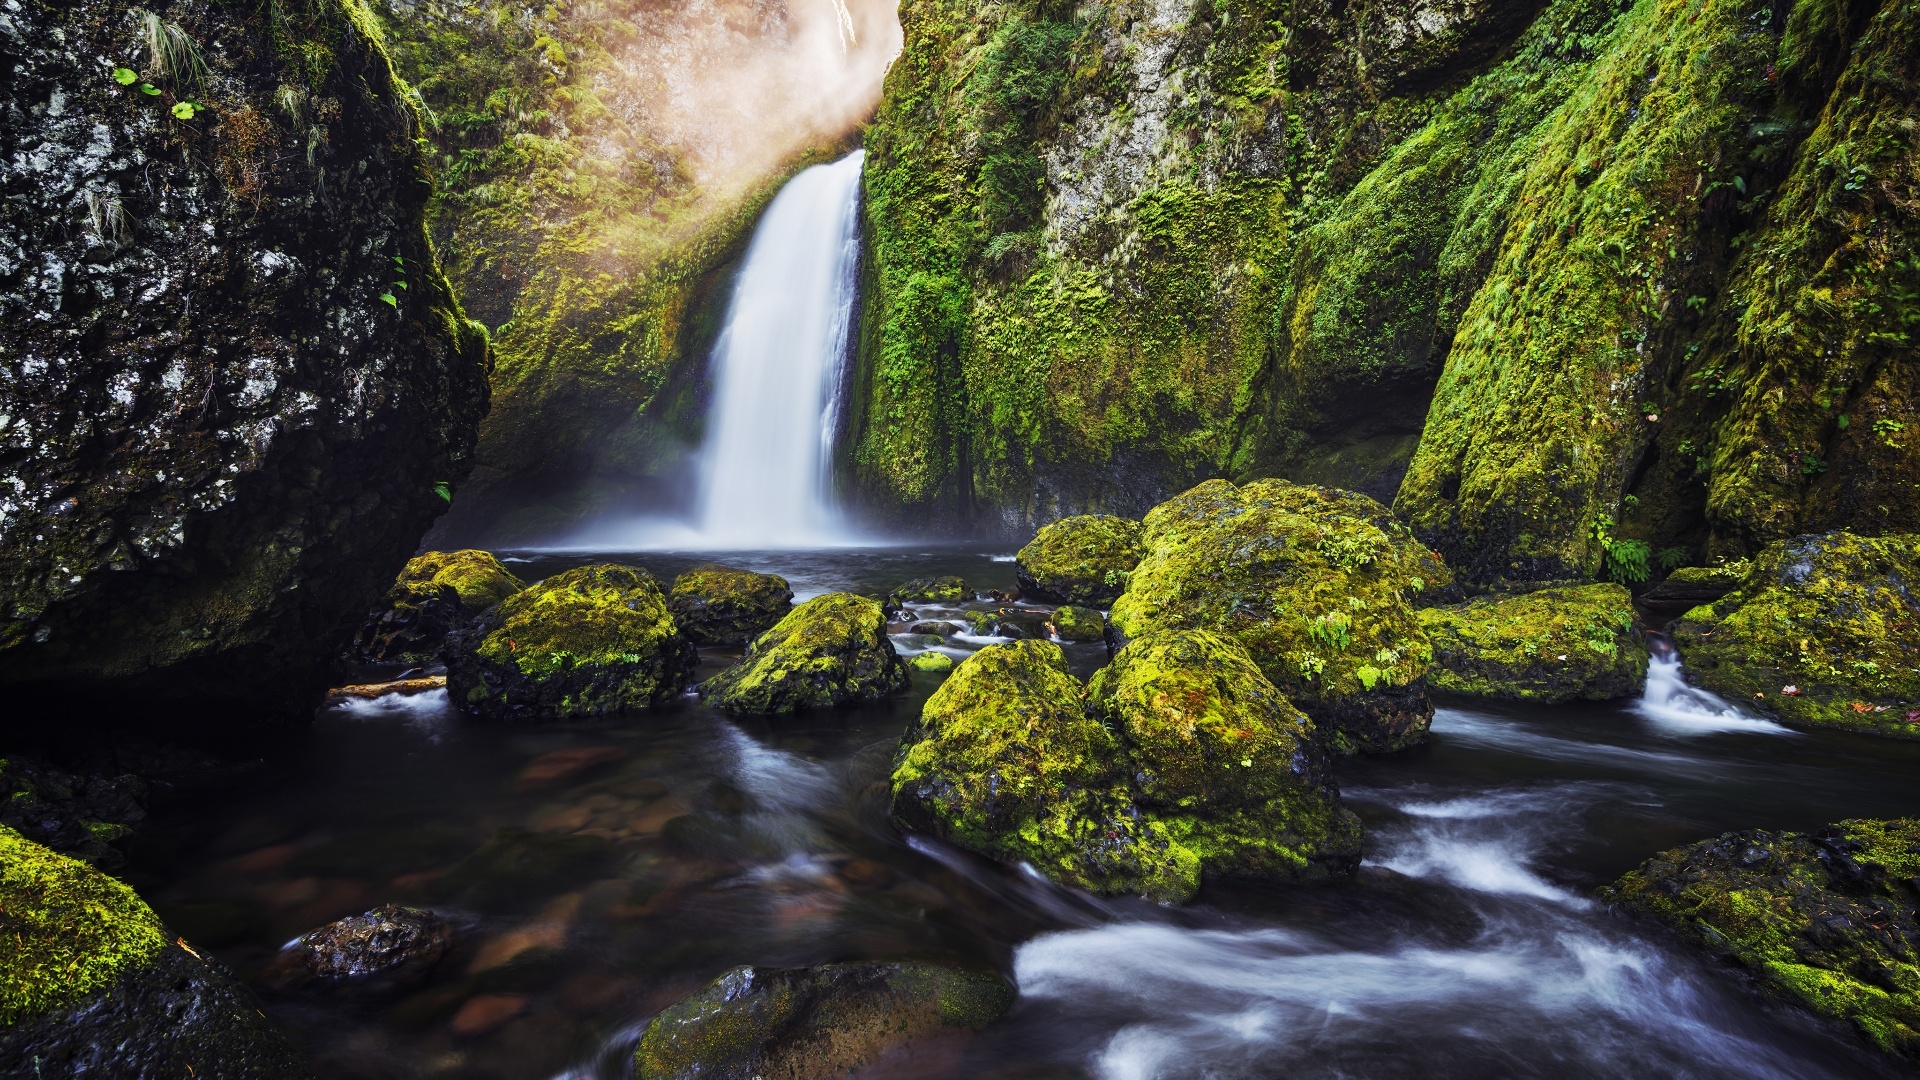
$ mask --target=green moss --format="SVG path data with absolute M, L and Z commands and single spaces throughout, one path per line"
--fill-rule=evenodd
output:
M 1805 536 L 1771 545 L 1754 557 L 1746 581 L 1719 600 L 1690 610 L 1672 627 L 1688 672 L 1703 686 L 1751 704 L 1794 724 L 1845 728 L 1898 737 L 1920 737 L 1920 625 L 1909 583 L 1920 580 L 1920 535 L 1871 538 L 1838 532 Z
M 1432 713 L 1424 698 L 1424 680 L 1432 651 L 1409 603 L 1424 592 L 1451 584 L 1450 571 L 1380 505 L 1363 495 L 1278 481 L 1258 481 L 1241 488 L 1215 479 L 1161 504 L 1147 515 L 1143 537 L 1147 552 L 1109 616 L 1115 628 L 1131 638 L 1176 629 L 1203 629 L 1227 634 L 1244 646 L 1263 672 L 1290 700 L 1365 749 L 1383 752 L 1421 741 Z
M 930 651 L 915 655 L 909 662 L 916 670 L 939 673 L 951 671 L 955 665 L 953 658 L 943 653 Z
M 476 613 L 490 609 L 526 586 L 489 552 L 468 549 L 451 552 L 428 552 L 411 559 L 402 571 L 389 598 L 390 603 L 422 594 L 437 595 L 441 586 L 453 588 L 463 608 Z
M 1883 1050 L 1920 1061 L 1920 966 L 1907 944 L 1920 930 L 1920 916 L 1909 884 L 1920 865 L 1920 821 L 1847 820 L 1811 835 L 1753 830 L 1729 834 L 1658 855 L 1602 892 L 1602 898 L 1663 922 L 1711 953 L 1733 960 L 1747 969 L 1767 992 L 1853 1026 Z
M 1644 682 L 1649 655 L 1637 627 L 1631 594 L 1618 584 L 1547 589 L 1507 598 L 1483 597 L 1458 606 L 1423 609 L 1416 614 L 1432 645 L 1434 661 L 1427 678 L 1436 688 L 1462 694 L 1506 699 L 1559 702 L 1577 699 L 1604 700 L 1634 695 Z
M 122 975 L 152 962 L 170 941 L 158 918 L 129 887 L 77 860 L 64 857 L 28 841 L 11 829 L 0 825 L 0 1026 L 49 1014 L 115 982 Z
M 1102 515 L 1083 515 L 1064 518 L 1043 527 L 1016 557 L 1021 595 L 1044 601 L 1095 606 L 1110 603 L 1125 590 L 1127 576 L 1145 552 L 1140 543 L 1141 524 L 1128 519 Z
M 755 641 L 741 661 L 701 685 L 701 696 L 720 709 L 748 713 L 781 713 L 882 699 L 905 688 L 909 673 L 886 636 L 886 616 L 878 601 L 845 592 L 826 594 L 803 603 Z
M 792 609 L 793 594 L 786 580 L 778 575 L 760 574 L 710 563 L 691 568 L 675 578 L 667 603 L 683 633 L 698 644 L 746 644 L 776 624 Z
M 1106 633 L 1105 618 L 1097 611 L 1089 608 L 1066 605 L 1055 610 L 1051 618 L 1054 633 L 1063 641 L 1076 642 L 1095 642 L 1104 640 Z
M 1736 587 L 1746 579 L 1751 569 L 1751 562 L 1745 558 L 1707 567 L 1680 567 L 1673 570 L 1665 580 L 1687 585 Z
M 896 604 L 922 602 L 949 604 L 972 599 L 974 592 L 964 579 L 956 576 L 940 576 L 914 579 L 899 585 L 890 592 L 888 600 Z

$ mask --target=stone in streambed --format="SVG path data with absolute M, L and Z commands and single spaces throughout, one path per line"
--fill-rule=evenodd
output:
M 771 714 L 883 699 L 905 688 L 910 676 L 887 635 L 887 619 L 879 602 L 845 592 L 824 594 L 800 605 L 751 645 L 744 659 L 701 685 L 700 693 L 713 706 L 736 713 Z
M 435 662 L 449 634 L 461 629 L 526 586 L 494 556 L 486 551 L 468 549 L 451 552 L 427 552 L 410 560 L 387 593 L 380 608 L 367 618 L 349 648 L 346 656 L 352 661 L 421 664 Z
M 1505 598 L 1480 597 L 1461 605 L 1421 609 L 1416 616 L 1432 644 L 1434 660 L 1427 679 L 1437 689 L 1482 697 L 1555 703 L 1578 699 L 1605 700 L 1637 694 L 1644 685 L 1649 655 L 1634 616 L 1631 594 L 1619 584 L 1603 584 L 1547 589 Z
M 1108 515 L 1082 515 L 1064 518 L 1043 527 L 1015 557 L 1021 598 L 1044 602 L 1097 606 L 1110 603 L 1125 591 L 1129 574 L 1145 553 L 1141 543 L 1142 523 Z
M 832 964 L 808 969 L 739 967 L 726 972 L 702 992 L 664 1010 L 647 1026 L 634 1056 L 637 1080 L 754 1080 L 765 1076 L 805 1080 L 839 1077 L 880 1062 L 920 1040 L 979 1029 L 1003 1014 L 1013 1001 L 1014 989 L 996 972 L 938 964 L 905 962 Z
M 917 670 L 931 672 L 944 672 L 951 671 L 956 664 L 950 656 L 940 652 L 928 651 L 916 655 L 908 662 Z
M 618 857 L 614 845 L 602 837 L 586 835 L 556 835 L 509 828 L 498 830 L 487 843 L 462 860 L 435 883 L 434 892 L 441 898 L 476 907 L 491 907 L 517 903 L 533 897 L 583 884 L 607 871 Z
M 1097 610 L 1071 605 L 1066 605 L 1056 609 L 1051 618 L 1051 622 L 1055 635 L 1063 641 L 1082 643 L 1104 641 L 1106 636 L 1106 620 Z
M 684 572 L 675 578 L 667 603 L 683 634 L 698 645 L 742 645 L 752 641 L 786 616 L 792 609 L 793 594 L 787 581 L 781 576 L 751 572 L 709 562 Z
M 333 980 L 379 977 L 402 982 L 423 976 L 445 954 L 451 943 L 452 932 L 443 918 L 428 910 L 388 904 L 359 915 L 344 918 L 303 935 L 294 946 L 308 973 L 318 978 Z
M 1769 995 L 1849 1023 L 1881 1049 L 1920 1063 L 1920 902 L 1915 883 L 1920 877 L 1920 820 L 1849 820 L 1809 834 L 1746 829 L 1659 854 L 1600 892 L 1604 901 L 1660 921 L 1712 955 L 1741 965 Z
M 598 564 L 565 571 L 515 594 L 472 628 L 449 640 L 449 699 L 465 711 L 497 719 L 544 720 L 609 713 L 658 705 L 680 694 L 698 660 L 693 646 L 682 636 L 661 592 L 646 570 L 615 564 Z
M 955 576 L 938 576 L 913 579 L 901 584 L 890 592 L 887 602 L 896 607 L 917 602 L 941 604 L 963 602 L 975 596 L 965 579 Z
M 191 1075 L 268 1080 L 311 1076 L 305 1061 L 260 1014 L 256 1000 L 224 966 L 176 939 L 130 888 L 79 861 L 61 856 L 0 826 L 0 1076 L 52 1076 L 175 1077 Z

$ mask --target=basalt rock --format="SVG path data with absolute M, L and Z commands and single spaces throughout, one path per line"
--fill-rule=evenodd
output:
M 1920 897 L 1915 883 L 1920 872 L 1920 821 L 1848 820 L 1809 834 L 1755 830 L 1733 832 L 1657 855 L 1601 892 L 1602 900 L 1660 921 L 1712 955 L 1740 965 L 1766 994 L 1852 1025 L 1878 1048 L 1920 1062 Z
M 0 1076 L 21 1077 L 98 1075 L 147 1080 L 193 1075 L 279 1080 L 312 1076 L 304 1060 L 260 1014 L 257 1002 L 223 965 L 169 934 L 155 915 L 128 887 L 76 860 L 62 857 L 0 826 Z
M 113 775 L 74 774 L 29 757 L 12 755 L 0 759 L 0 824 L 12 828 L 27 840 L 82 860 L 102 870 L 113 871 L 125 864 L 125 844 L 147 817 L 148 784 L 132 772 Z
M 570 569 L 517 593 L 473 627 L 448 641 L 449 699 L 465 711 L 501 719 L 545 720 L 646 708 L 671 700 L 683 689 L 698 659 L 694 648 L 679 632 L 662 593 L 646 571 L 616 564 L 600 564 Z
M 1643 686 L 1650 654 L 1637 627 L 1629 591 L 1615 583 L 1542 590 L 1506 598 L 1481 597 L 1459 606 L 1419 609 L 1417 616 L 1432 645 L 1434 659 L 1427 678 L 1436 689 L 1483 697 L 1555 703 L 1578 699 L 1604 700 L 1636 694 Z
M 1635 603 L 1658 616 L 1669 618 L 1681 615 L 1695 607 L 1716 601 L 1740 585 L 1750 569 L 1750 563 L 1745 559 L 1709 567 L 1683 567 L 1676 569 L 1651 588 L 1635 597 Z
M 1920 595 L 1920 535 L 1910 534 L 1873 538 L 1838 532 L 1804 536 L 1772 545 L 1753 558 L 1749 574 L 1738 588 L 1716 601 L 1691 610 L 1672 626 L 1688 675 L 1703 686 L 1794 724 L 1843 728 L 1899 737 L 1920 737 Z
M 1075 642 L 1096 642 L 1105 640 L 1107 630 L 1105 618 L 1096 610 L 1070 605 L 1063 605 L 1052 614 L 1051 622 L 1054 632 L 1062 641 Z
M 667 603 L 684 635 L 697 644 L 720 645 L 742 645 L 751 642 L 780 621 L 792 608 L 793 593 L 786 580 L 776 575 L 760 574 L 710 563 L 693 568 L 675 577 Z
M 1022 598 L 1054 603 L 1099 606 L 1109 604 L 1125 590 L 1128 575 L 1145 553 L 1141 545 L 1141 524 L 1133 520 L 1105 515 L 1083 515 L 1064 518 L 1044 526 L 1016 556 L 1017 576 Z
M 438 268 L 423 226 L 430 190 L 407 97 L 353 5 L 322 0 L 269 20 L 251 7 L 182 0 L 140 11 L 101 0 L 16 6 L 5 18 L 8 60 L 0 74 L 0 554 L 0 679 L 10 694 L 102 706 L 137 698 L 144 713 L 254 722 L 311 710 L 326 687 L 328 662 L 390 583 L 470 466 L 476 426 L 488 403 L 486 331 L 467 320 Z
M 448 637 L 526 586 L 489 552 L 469 549 L 452 552 L 427 552 L 410 560 L 386 595 L 382 608 L 371 616 L 357 634 L 348 652 L 349 660 L 422 665 L 436 661 Z
M 887 622 L 880 603 L 851 593 L 829 593 L 803 603 L 753 643 L 743 660 L 702 684 L 701 695 L 714 706 L 731 712 L 769 714 L 883 699 L 907 687 L 909 673 L 886 634 Z
M 723 974 L 704 991 L 665 1009 L 646 1027 L 634 1057 L 637 1080 L 754 1080 L 773 1077 L 810 1080 L 844 1076 L 903 1055 L 919 1040 L 978 1029 L 998 1018 L 1013 1003 L 1014 989 L 996 972 L 938 964 L 903 962 L 834 964 L 808 969 L 738 967 Z
M 379 978 L 394 981 L 406 981 L 424 976 L 445 954 L 452 941 L 452 931 L 443 918 L 428 910 L 388 904 L 359 915 L 344 918 L 302 935 L 294 947 L 309 974 L 317 978 L 332 980 Z

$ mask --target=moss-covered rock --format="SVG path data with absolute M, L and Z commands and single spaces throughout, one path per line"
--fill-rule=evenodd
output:
M 938 673 L 950 672 L 955 666 L 955 661 L 945 653 L 929 651 L 914 655 L 909 662 L 916 670 Z
M 909 680 L 908 670 L 887 636 L 887 619 L 879 602 L 843 592 L 826 594 L 803 603 L 754 641 L 743 660 L 705 682 L 699 690 L 708 703 L 732 712 L 768 714 L 878 700 L 904 689 Z
M 449 641 L 449 694 L 456 706 L 479 715 L 505 719 L 539 720 L 591 715 L 648 707 L 670 700 L 682 690 L 698 659 L 693 647 L 679 632 L 662 593 L 646 570 L 615 564 L 598 564 L 565 571 L 513 595 L 477 625 Z
M 526 586 L 489 552 L 466 549 L 452 552 L 427 552 L 409 561 L 385 597 L 382 608 L 367 619 L 349 649 L 349 658 L 362 661 L 419 664 L 435 661 L 449 636 Z
M 1433 647 L 1433 663 L 1427 679 L 1437 689 L 1483 697 L 1546 702 L 1612 699 L 1636 694 L 1644 682 L 1649 656 L 1633 612 L 1631 593 L 1615 583 L 1540 590 L 1512 597 L 1479 597 L 1463 605 L 1422 609 L 1416 614 Z
M 1112 603 L 1125 589 L 1128 574 L 1145 554 L 1140 542 L 1141 524 L 1133 520 L 1105 515 L 1080 515 L 1061 519 L 1043 527 L 1015 557 L 1021 597 L 1045 602 L 1099 606 Z
M 1432 651 L 1410 602 L 1452 583 L 1447 567 L 1379 504 L 1365 495 L 1277 480 L 1262 480 L 1240 487 L 1213 479 L 1154 508 L 1144 520 L 1145 554 L 1109 615 L 1114 628 L 1129 638 L 1182 628 L 1218 631 L 1239 641 L 1281 693 L 1316 719 L 1330 743 L 1344 750 L 1391 751 L 1422 741 L 1432 716 L 1424 682 Z
M 137 827 L 147 819 L 148 784 L 135 774 L 104 775 L 68 772 L 30 757 L 12 754 L 0 759 L 0 825 L 14 828 L 27 840 L 80 859 L 99 869 L 113 872 L 125 863 L 125 850 Z
M 1684 613 L 1695 607 L 1720 599 L 1744 581 L 1750 570 L 1750 561 L 1743 559 L 1704 567 L 1681 567 L 1675 569 L 1653 587 L 1634 598 L 1637 604 L 1658 615 L 1670 618 Z
M 84 864 L 27 841 L 11 829 L 0 827 L 0 1073 L 9 1076 L 85 1075 L 151 1077 L 197 1074 L 273 1080 L 311 1075 L 304 1062 L 258 1012 L 257 1003 L 223 966 L 177 941 L 130 888 Z
M 1792 724 L 1844 728 L 1900 737 L 1920 737 L 1920 602 L 1911 583 L 1920 582 L 1920 534 L 1872 538 L 1837 532 L 1803 536 L 1771 545 L 1755 557 L 1744 583 L 1721 599 L 1688 612 L 1671 628 L 1688 672 L 1702 686 L 1750 704 Z
M 834 964 L 810 969 L 736 968 L 721 975 L 707 989 L 662 1011 L 645 1029 L 634 1057 L 637 1080 L 751 1080 L 762 1077 L 823 1078 L 850 1074 L 923 1038 L 981 1028 L 1000 1016 L 1013 1003 L 1014 991 L 1004 978 L 992 971 L 928 963 Z
M 1070 605 L 1064 605 L 1053 612 L 1051 622 L 1054 632 L 1062 641 L 1075 642 L 1095 642 L 1104 640 L 1106 635 L 1106 621 L 1099 611 L 1089 608 Z
M 900 584 L 889 593 L 888 601 L 896 605 L 901 605 L 919 602 L 942 604 L 958 603 L 973 599 L 975 593 L 963 578 L 956 576 L 934 576 L 914 579 Z
M 682 633 L 697 644 L 724 645 L 747 644 L 775 625 L 791 611 L 793 595 L 787 581 L 780 576 L 741 570 L 709 562 L 686 571 L 675 578 L 667 602 Z
M 1734 832 L 1657 855 L 1600 893 L 1603 900 L 1659 920 L 1711 954 L 1740 964 L 1768 994 L 1852 1025 L 1880 1049 L 1920 1062 L 1920 899 L 1914 882 L 1920 874 L 1920 821 L 1848 820 L 1810 834 L 1756 830 Z

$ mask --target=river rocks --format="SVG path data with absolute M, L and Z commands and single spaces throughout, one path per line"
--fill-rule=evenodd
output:
M 1459 606 L 1419 609 L 1416 617 L 1432 643 L 1433 661 L 1427 680 L 1438 689 L 1483 697 L 1544 702 L 1612 699 L 1636 694 L 1644 684 L 1649 655 L 1636 624 L 1630 592 L 1615 583 L 1538 590 L 1513 597 L 1481 597 Z
M 1343 751 L 1384 752 L 1423 742 L 1432 714 L 1424 680 L 1432 651 L 1410 602 L 1451 584 L 1451 572 L 1378 503 L 1362 494 L 1265 479 L 1239 488 L 1223 480 L 1210 480 L 1151 510 L 1144 522 L 1142 541 L 1147 551 L 1109 615 L 1114 628 L 1128 638 L 1174 629 L 1213 629 L 1236 639 L 1287 698 L 1314 718 L 1329 744 Z
M 278 1080 L 311 1075 L 303 1060 L 259 1013 L 257 1003 L 225 967 L 176 940 L 130 888 L 80 862 L 51 852 L 0 826 L 0 1074 L 11 1077 L 108 1076 L 144 1080 L 194 1075 Z
M 1051 622 L 1055 635 L 1063 641 L 1080 643 L 1103 641 L 1106 635 L 1106 620 L 1097 610 L 1071 605 L 1064 605 L 1053 612 Z
M 0 421 L 0 681 L 16 706 L 24 696 L 95 709 L 137 700 L 143 718 L 247 723 L 309 714 L 327 685 L 326 665 L 381 595 L 470 467 L 477 423 L 487 407 L 487 334 L 465 318 L 438 268 L 423 225 L 430 194 L 413 112 L 382 51 L 341 3 L 308 4 L 270 21 L 248 6 L 157 5 L 155 41 L 177 41 L 205 62 L 180 71 L 155 55 L 140 16 L 125 4 L 79 0 L 11 11 L 0 146 L 0 355 L 8 358 Z M 111 77 L 117 64 L 134 77 L 130 86 Z
M 1671 627 L 1687 671 L 1699 684 L 1795 724 L 1844 728 L 1900 737 L 1920 737 L 1920 601 L 1913 590 L 1920 579 L 1920 534 L 1871 538 L 1836 532 L 1800 537 L 1772 545 L 1753 558 L 1751 572 L 1737 589 L 1715 602 L 1692 609 Z
M 484 845 L 464 858 L 433 885 L 437 897 L 471 906 L 488 907 L 508 905 L 583 883 L 607 871 L 617 857 L 613 843 L 598 835 L 558 835 L 503 827 Z
M 125 864 L 124 846 L 147 815 L 148 784 L 131 772 L 108 776 L 70 773 L 29 757 L 13 755 L 0 759 L 0 826 L 10 827 L 28 840 L 82 860 L 102 870 L 113 871 Z
M 470 549 L 451 552 L 427 552 L 410 560 L 386 595 L 382 608 L 364 623 L 349 649 L 350 660 L 418 665 L 435 662 L 448 636 L 525 587 L 493 554 L 484 551 Z
M 919 602 L 942 604 L 960 603 L 973 598 L 974 592 L 964 579 L 956 576 L 936 576 L 912 579 L 899 585 L 890 592 L 888 598 L 889 603 L 897 606 Z
M 1659 920 L 1713 955 L 1739 964 L 1771 995 L 1849 1023 L 1879 1048 L 1920 1062 L 1920 893 L 1920 820 L 1848 820 L 1810 834 L 1756 830 L 1734 832 L 1657 855 L 1600 893 L 1604 901 Z
M 877 700 L 902 690 L 909 681 L 908 669 L 887 638 L 887 619 L 879 603 L 853 593 L 829 593 L 803 603 L 753 643 L 743 660 L 701 685 L 701 695 L 710 703 L 729 712 L 769 714 Z
M 387 904 L 360 915 L 346 917 L 303 935 L 294 946 L 308 973 L 317 978 L 335 980 L 378 977 L 399 982 L 421 977 L 447 952 L 453 932 L 442 918 L 429 910 Z
M 545 720 L 646 708 L 678 696 L 698 660 L 694 648 L 679 632 L 664 597 L 647 571 L 617 564 L 599 564 L 567 570 L 516 594 L 475 627 L 449 640 L 449 698 L 462 710 L 498 719 Z
M 944 653 L 929 651 L 914 655 L 909 662 L 914 669 L 928 672 L 941 673 L 951 671 L 955 665 L 954 659 Z
M 738 967 L 723 974 L 702 992 L 662 1011 L 645 1029 L 634 1057 L 637 1080 L 755 1080 L 765 1076 L 809 1080 L 843 1076 L 883 1061 L 920 1039 L 981 1028 L 1007 1011 L 1015 992 L 1003 977 L 991 971 L 927 963 L 837 963 L 809 969 Z
M 1105 515 L 1082 515 L 1064 518 L 1043 527 L 1017 555 L 1017 577 L 1022 598 L 1055 603 L 1100 606 L 1110 603 L 1125 591 L 1128 575 L 1145 553 L 1141 543 L 1142 525 L 1137 521 Z
M 749 572 L 709 562 L 684 572 L 675 578 L 667 603 L 683 634 L 698 645 L 746 645 L 779 622 L 792 608 L 793 595 L 787 581 L 781 576 Z
M 1740 585 L 1751 569 L 1750 561 L 1744 559 L 1709 567 L 1683 567 L 1673 570 L 1666 578 L 1635 598 L 1637 604 L 1655 614 L 1670 618 L 1681 615 L 1697 606 L 1717 600 Z

